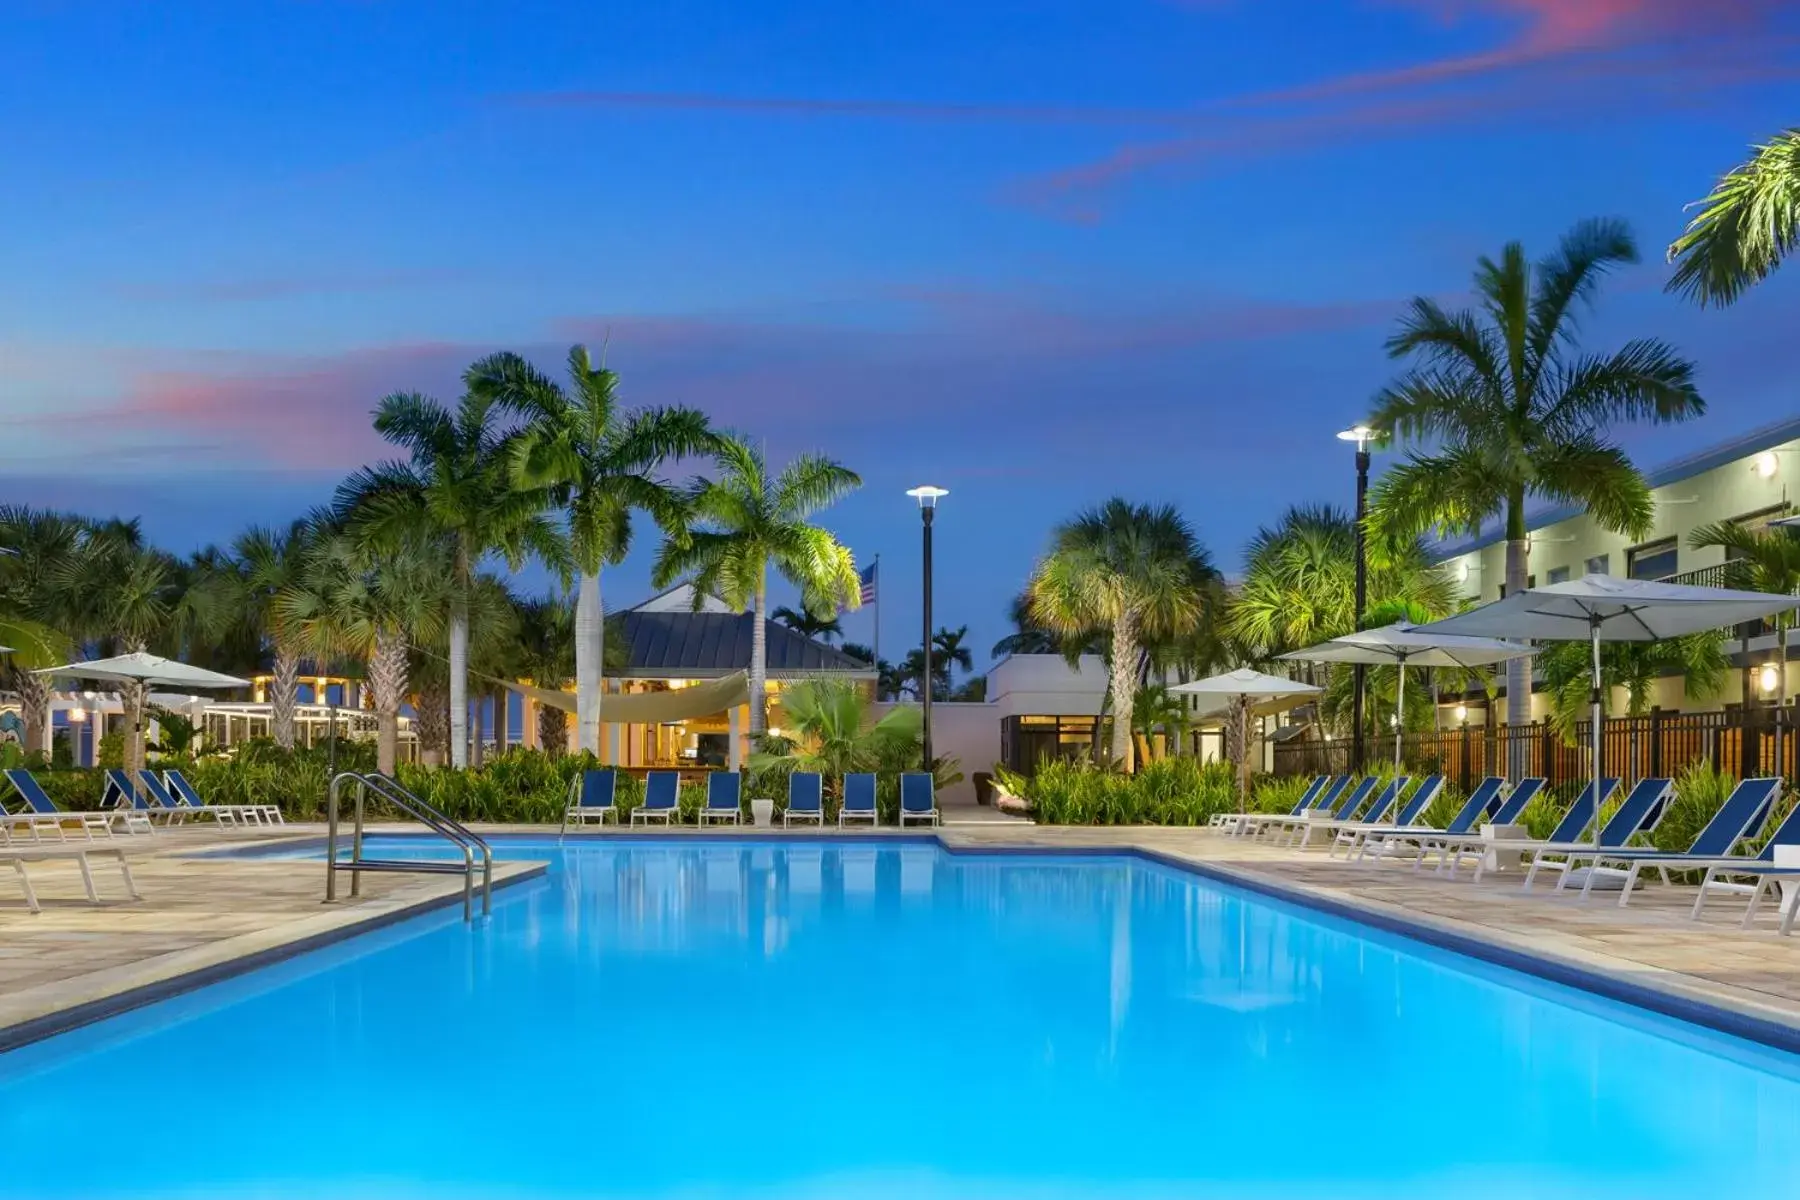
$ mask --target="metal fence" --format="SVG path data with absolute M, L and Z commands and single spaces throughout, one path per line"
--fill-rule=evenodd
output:
M 1707 762 L 1741 778 L 1759 775 L 1795 776 L 1800 760 L 1793 710 L 1772 708 L 1689 713 L 1655 710 L 1644 716 L 1605 719 L 1602 729 L 1603 772 L 1627 780 L 1676 775 L 1694 763 Z M 1547 777 L 1552 785 L 1587 779 L 1590 769 L 1590 721 L 1577 724 L 1574 744 L 1567 743 L 1546 721 L 1517 726 L 1463 726 L 1456 729 L 1408 733 L 1402 737 L 1402 758 L 1408 767 L 1442 774 L 1466 789 L 1486 775 Z M 1350 770 L 1350 739 L 1298 739 L 1274 747 L 1275 775 L 1339 773 Z M 1392 737 L 1370 739 L 1364 746 L 1364 765 L 1371 768 L 1393 761 Z

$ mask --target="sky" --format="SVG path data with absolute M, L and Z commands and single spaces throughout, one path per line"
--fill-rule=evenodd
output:
M 1620 433 L 1645 468 L 1794 413 L 1792 335 L 1800 279 L 1778 277 L 1731 310 L 1703 311 L 1663 293 L 1663 252 L 1693 202 L 1756 141 L 1800 120 L 1800 5 L 1783 0 L 927 0 L 881 5 L 826 0 L 676 0 L 662 4 L 361 0 L 130 3 L 11 0 L 0 17 L 9 70 L 0 76 L 0 501 L 140 518 L 152 538 L 182 553 L 324 502 L 346 471 L 388 455 L 367 417 L 384 393 L 417 390 L 454 402 L 466 363 L 505 347 L 557 371 L 572 341 L 603 346 L 629 404 L 690 404 L 763 443 L 772 461 L 820 450 L 860 472 L 865 486 L 825 516 L 862 561 L 881 556 L 881 651 L 894 660 L 919 639 L 919 524 L 908 486 L 947 486 L 936 528 L 937 623 L 967 626 L 978 653 L 1008 631 L 1006 609 L 1058 521 L 1110 496 L 1179 505 L 1223 570 L 1237 571 L 1248 539 L 1292 503 L 1352 501 L 1352 455 L 1335 437 L 1397 371 L 1382 344 L 1410 296 L 1464 303 L 1474 262 L 1515 239 L 1540 256 L 1578 219 L 1618 215 L 1634 227 L 1645 261 L 1611 280 L 1581 334 L 1598 351 L 1638 336 L 1669 338 L 1696 362 L 1709 413 L 1697 426 Z M 631 558 L 605 576 L 609 608 L 646 596 L 654 533 L 646 524 Z M 846 615 L 851 640 L 870 642 L 875 613 Z

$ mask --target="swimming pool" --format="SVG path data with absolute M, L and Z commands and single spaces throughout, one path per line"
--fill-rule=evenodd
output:
M 1800 1155 L 1800 1073 L 1794 1058 L 1213 883 L 1140 858 L 948 854 L 932 843 L 630 838 L 496 843 L 502 858 L 551 858 L 550 875 L 497 893 L 492 919 L 466 927 L 455 912 L 430 915 L 0 1056 L 0 1197 L 956 1197 L 1337 1197 L 1685 1195 L 1706 1187 L 1789 1195 Z

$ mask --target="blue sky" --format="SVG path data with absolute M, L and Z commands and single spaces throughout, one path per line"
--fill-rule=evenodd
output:
M 385 391 L 417 388 L 453 400 L 459 368 L 491 348 L 515 348 L 555 369 L 572 340 L 602 341 L 634 403 L 695 403 L 783 456 L 819 448 L 861 471 L 867 486 L 830 517 L 861 558 L 883 555 L 885 653 L 917 637 L 917 520 L 903 489 L 924 479 L 952 488 L 939 524 L 938 616 L 984 648 L 1006 631 L 1005 610 L 1056 520 L 1109 495 L 1178 503 L 1225 568 L 1236 569 L 1247 537 L 1292 502 L 1350 500 L 1349 454 L 1332 437 L 1394 371 L 1381 342 L 1408 296 L 1461 297 L 1475 258 L 1516 237 L 1538 254 L 1578 218 L 1617 214 L 1633 223 L 1647 261 L 1610 284 L 1585 334 L 1599 348 L 1632 336 L 1669 337 L 1696 360 L 1711 412 L 1699 427 L 1624 434 L 1645 466 L 1791 413 L 1793 279 L 1778 279 L 1732 311 L 1703 313 L 1661 294 L 1661 250 L 1714 177 L 1800 113 L 1800 16 L 1779 0 L 1148 0 L 873 4 L 708 0 L 660 5 L 442 2 L 24 3 L 3 18 L 10 69 L 0 81 L 0 148 L 9 167 L 0 243 L 0 500 L 140 516 L 154 537 L 182 551 L 321 502 L 344 472 L 383 454 L 366 415 Z M 613 603 L 642 595 L 652 545 L 608 577 Z

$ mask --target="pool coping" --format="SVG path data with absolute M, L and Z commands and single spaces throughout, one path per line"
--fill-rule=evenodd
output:
M 45 984 L 4 997 L 9 1004 L 27 1003 L 39 991 L 94 993 L 71 1004 L 60 1005 L 0 1027 L 0 1054 L 269 966 L 460 903 L 462 887 L 433 880 L 402 893 L 360 903 L 359 907 L 301 916 L 275 926 Z M 492 886 L 496 891 L 540 879 L 547 873 L 549 863 L 524 861 L 496 864 Z

